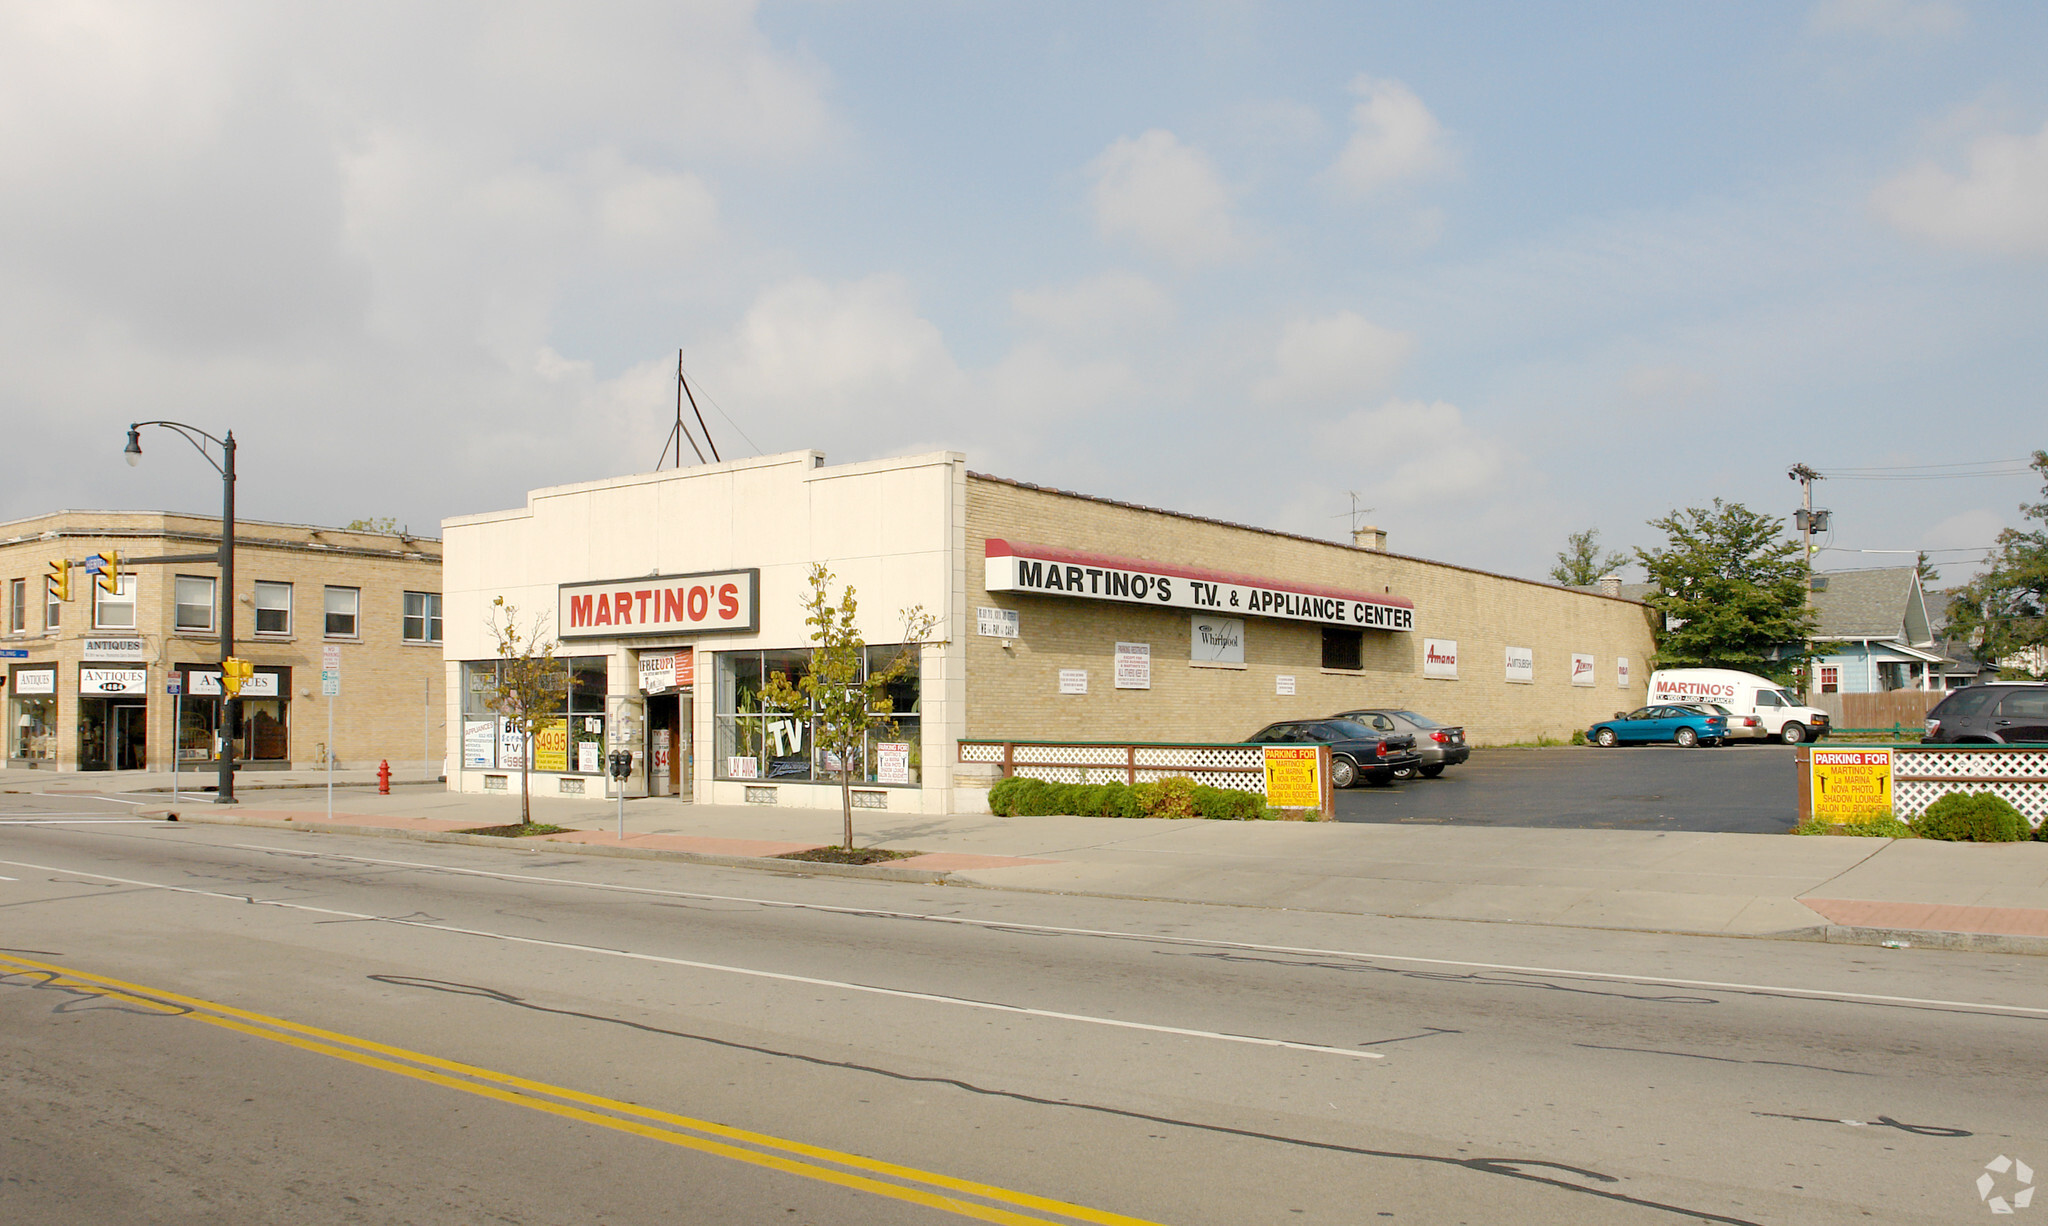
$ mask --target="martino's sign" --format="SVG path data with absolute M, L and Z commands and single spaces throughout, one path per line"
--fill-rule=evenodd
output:
M 752 632 L 758 628 L 758 569 L 566 584 L 558 586 L 558 636 L 564 639 L 610 638 L 724 632 Z
M 989 538 L 985 544 L 985 587 L 989 592 L 1010 591 L 1177 608 L 1383 630 L 1413 631 L 1413 605 L 1404 599 L 1243 577 L 1146 561 L 1130 560 Z

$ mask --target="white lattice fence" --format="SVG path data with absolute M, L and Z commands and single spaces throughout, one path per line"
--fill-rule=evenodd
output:
M 1128 745 L 1093 743 L 960 742 L 960 762 L 1005 764 L 1012 776 L 1064 783 L 1150 782 L 1181 775 L 1210 786 L 1263 795 L 1265 790 L 1263 749 L 1259 746 L 1194 744 L 1172 745 Z
M 2048 749 L 2011 749 L 1967 746 L 1917 747 L 1894 749 L 1895 814 L 1905 820 L 1917 818 L 1938 798 L 1949 793 L 1989 791 L 2004 798 L 2038 828 L 2048 817 Z

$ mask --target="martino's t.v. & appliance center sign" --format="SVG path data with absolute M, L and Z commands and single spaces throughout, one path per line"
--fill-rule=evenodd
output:
M 1006 591 L 1139 604 L 1382 630 L 1413 631 L 1414 607 L 1405 599 L 1261 580 L 1151 562 L 1129 560 L 989 538 L 985 544 L 985 587 L 989 592 Z
M 563 584 L 558 587 L 557 633 L 562 639 L 606 638 L 722 632 L 752 632 L 758 629 L 758 569 Z

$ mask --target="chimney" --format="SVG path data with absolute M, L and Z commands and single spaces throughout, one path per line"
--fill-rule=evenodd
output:
M 1387 534 L 1385 530 L 1371 525 L 1354 529 L 1354 542 L 1357 547 L 1364 549 L 1383 552 L 1386 548 Z
M 1601 595 L 1618 598 L 1621 594 L 1622 580 L 1618 574 L 1611 574 L 1600 577 L 1596 582 Z

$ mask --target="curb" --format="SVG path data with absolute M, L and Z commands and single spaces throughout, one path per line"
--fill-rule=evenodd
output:
M 1900 929 L 1836 925 L 1825 925 L 1811 931 L 1818 934 L 1813 936 L 1797 935 L 1794 939 L 1815 940 L 1832 944 L 1880 946 L 1895 942 L 1907 947 L 1972 952 L 2048 956 L 2048 937 L 2006 934 Z
M 773 858 L 737 856 L 664 849 L 556 842 L 538 838 L 515 838 L 332 823 L 302 823 L 286 820 L 211 813 L 172 817 L 169 810 L 141 810 L 137 817 L 161 817 L 170 823 L 244 826 L 307 834 L 329 833 L 374 837 L 395 837 L 412 841 L 488 847 L 531 853 L 570 853 L 612 858 L 691 863 L 758 870 L 801 876 L 828 876 L 914 884 L 945 885 L 950 874 L 950 870 L 925 870 L 884 865 L 844 865 Z

